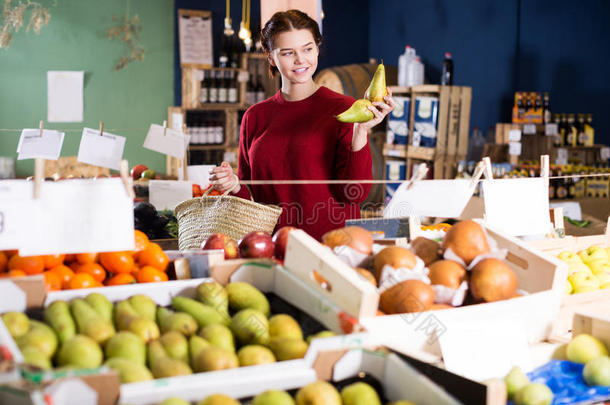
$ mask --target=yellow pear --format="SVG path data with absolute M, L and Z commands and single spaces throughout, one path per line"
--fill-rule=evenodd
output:
M 385 68 L 383 62 L 378 66 L 369 86 L 365 94 L 365 98 L 372 102 L 384 102 L 384 96 L 388 96 L 387 86 L 386 88 Z
M 374 118 L 373 112 L 368 109 L 368 105 L 372 105 L 372 102 L 384 102 L 384 96 L 389 94 L 386 87 L 385 68 L 382 60 L 382 63 L 378 65 L 377 69 L 365 93 L 365 98 L 356 100 L 349 109 L 340 114 L 336 117 L 339 121 L 349 123 L 366 122 Z
M 372 119 L 374 116 L 373 112 L 368 109 L 368 106 L 372 105 L 371 101 L 367 99 L 359 99 L 354 102 L 350 108 L 336 117 L 340 122 L 351 123 L 355 123 L 366 122 Z

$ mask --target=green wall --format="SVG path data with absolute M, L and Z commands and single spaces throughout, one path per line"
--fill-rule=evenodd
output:
M 108 131 L 114 128 L 126 129 L 113 133 L 127 137 L 124 156 L 133 165 L 141 162 L 158 171 L 165 172 L 165 155 L 141 148 L 150 123 L 161 123 L 167 116 L 167 107 L 173 104 L 173 24 L 174 0 L 56 0 L 56 6 L 50 6 L 51 16 L 50 24 L 42 29 L 39 35 L 23 30 L 16 34 L 9 49 L 0 49 L 0 129 L 36 128 L 40 119 L 45 120 L 45 127 L 51 129 L 71 129 L 66 134 L 61 156 L 77 156 L 82 127 L 98 128 L 100 119 Z M 47 85 L 46 74 L 47 70 L 84 70 L 84 123 L 47 123 Z M 105 39 L 106 29 L 116 24 L 111 17 L 125 13 L 129 1 L 130 15 L 139 14 L 142 26 L 141 41 L 146 50 L 145 61 L 131 63 L 118 72 L 113 71 L 114 64 L 127 48 L 119 41 Z M 16 156 L 16 149 L 20 132 L 0 132 L 0 156 Z M 17 175 L 22 176 L 33 174 L 33 160 L 17 161 Z

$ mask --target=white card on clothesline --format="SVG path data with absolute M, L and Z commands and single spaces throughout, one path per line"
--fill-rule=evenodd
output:
M 187 170 L 188 180 L 190 183 L 197 184 L 202 188 L 207 188 L 210 184 L 209 178 L 211 170 L 217 166 L 211 165 L 193 165 L 191 166 L 187 166 Z M 183 181 L 183 168 L 180 166 L 178 179 Z
M 157 152 L 172 156 L 179 159 L 184 159 L 186 150 L 189 144 L 190 136 L 181 132 L 180 131 L 154 124 L 151 124 L 143 145 L 143 147 Z
M 158 210 L 174 210 L 179 203 L 192 198 L 192 185 L 191 181 L 151 180 L 149 180 L 149 202 Z
M 84 128 L 82 133 L 77 160 L 81 162 L 97 166 L 111 168 L 109 169 L 119 170 L 121 160 L 123 155 L 126 139 L 125 137 L 104 132 L 101 135 L 99 129 Z
M 65 133 L 54 130 L 43 130 L 41 135 L 40 129 L 23 129 L 19 141 L 17 149 L 18 155 L 18 160 L 37 158 L 52 160 L 56 160 L 59 158 L 63 144 Z

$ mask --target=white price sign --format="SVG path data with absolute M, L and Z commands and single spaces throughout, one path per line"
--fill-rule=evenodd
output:
M 41 158 L 51 160 L 58 160 L 63 144 L 65 133 L 53 130 L 43 130 L 42 133 L 40 129 L 24 129 L 21 134 L 17 148 L 18 156 L 18 160 L 37 158 Z
M 15 249 L 19 249 L 22 245 L 22 241 L 30 235 L 37 233 L 35 218 L 37 217 L 36 211 L 38 207 L 32 199 L 33 195 L 33 182 L 29 182 L 18 180 L 8 180 L 4 181 L 0 181 L 0 250 Z
M 152 124 L 149 129 L 147 136 L 142 147 L 180 159 L 184 159 L 186 150 L 190 141 L 190 136 L 179 131 L 154 124 Z
M 84 127 L 79 148 L 77 160 L 81 162 L 102 167 L 106 167 L 115 170 L 119 170 L 120 162 L 122 158 L 126 139 L 125 137 L 103 132 L 101 135 L 99 130 Z

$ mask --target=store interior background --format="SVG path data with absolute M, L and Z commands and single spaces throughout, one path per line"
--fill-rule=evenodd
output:
M 603 0 L 568 1 L 516 0 L 493 2 L 481 0 L 327 0 L 322 2 L 325 15 L 323 26 L 324 42 L 320 57 L 319 70 L 332 66 L 367 62 L 369 58 L 383 58 L 385 64 L 396 65 L 406 43 L 415 47 L 425 66 L 426 82 L 438 84 L 444 51 L 453 53 L 455 85 L 471 86 L 473 90 L 471 125 L 485 130 L 497 122 L 509 122 L 514 91 L 549 91 L 552 112 L 593 113 L 597 143 L 610 144 L 610 123 L 606 109 L 610 95 L 609 67 L 610 63 L 610 2 Z M 142 24 L 141 39 L 147 53 L 144 61 L 132 63 L 117 73 L 111 69 L 124 50 L 122 43 L 105 39 L 105 30 L 113 25 L 112 16 L 125 13 L 126 0 L 60 0 L 51 8 L 51 23 L 37 35 L 22 31 L 16 35 L 9 49 L 0 51 L 0 128 L 37 127 L 39 119 L 46 119 L 46 70 L 85 70 L 84 123 L 46 124 L 48 128 L 75 129 L 66 135 L 62 156 L 76 155 L 82 126 L 96 128 L 103 119 L 106 128 L 130 128 L 115 133 L 128 137 L 124 155 L 132 164 L 143 163 L 162 173 L 165 169 L 165 156 L 141 148 L 148 125 L 166 120 L 168 105 L 178 105 L 181 97 L 176 20 L 176 10 L 182 8 L 211 10 L 213 14 L 214 49 L 219 50 L 226 1 L 214 0 L 129 0 L 130 14 L 139 14 Z M 3 156 L 15 156 L 18 132 L 0 135 L 0 149 Z M 234 28 L 238 29 L 241 16 L 241 1 L 232 0 L 230 9 Z M 27 175 L 33 171 L 32 160 L 18 162 L 17 175 Z M 252 25 L 260 18 L 260 0 L 252 0 Z

